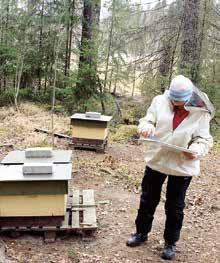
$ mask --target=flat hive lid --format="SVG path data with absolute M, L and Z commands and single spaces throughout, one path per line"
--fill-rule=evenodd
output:
M 26 158 L 25 155 L 25 151 L 20 151 L 16 150 L 18 151 L 13 151 L 8 154 L 2 161 L 1 164 L 16 164 L 33 163 L 47 163 L 62 164 L 69 163 L 71 162 L 72 152 L 71 150 L 53 150 L 53 156 L 50 158 Z
M 101 115 L 100 118 L 97 118 L 87 117 L 86 114 L 82 113 L 76 113 L 70 117 L 72 118 L 70 119 L 79 120 L 93 121 L 104 122 L 109 122 L 112 118 L 112 116 L 109 116 Z
M 67 164 L 53 164 L 53 173 L 51 174 L 44 174 L 24 175 L 22 169 L 23 165 L 0 165 L 0 182 L 25 181 L 59 181 L 70 180 L 71 178 L 72 166 L 71 162 Z

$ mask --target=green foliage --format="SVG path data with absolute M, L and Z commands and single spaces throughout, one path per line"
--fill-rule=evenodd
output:
M 64 88 L 56 88 L 56 100 L 62 102 L 68 101 L 73 95 L 73 91 L 71 87 L 68 87 Z
M 147 107 L 148 109 L 149 104 L 148 102 L 140 103 L 138 101 L 131 99 L 127 100 L 125 100 L 122 104 L 122 116 L 123 120 L 127 121 L 128 123 L 135 124 L 133 123 L 137 124 L 139 119 L 145 115 L 146 113 Z
M 219 156 L 220 152 L 220 144 L 219 140 L 215 142 L 214 145 L 214 149 L 217 153 Z M 218 138 L 219 138 L 219 137 L 218 136 Z
M 215 122 L 216 121 L 212 121 L 211 124 L 211 133 L 214 137 L 214 140 L 218 142 L 220 141 L 220 124 Z M 219 117 L 218 121 L 220 119 Z
M 98 44 L 97 38 L 98 30 L 99 20 L 101 4 L 101 0 L 94 1 L 88 0 L 90 1 L 84 1 L 83 8 L 81 39 L 81 43 L 79 47 L 79 57 L 78 72 L 76 84 L 74 88 L 74 95 L 77 100 L 77 103 L 83 103 L 87 100 L 93 96 L 97 94 L 99 86 L 97 72 Z
M 161 87 L 167 86 L 170 72 L 175 75 L 179 69 L 183 26 L 179 33 L 183 9 L 183 1 L 177 0 L 167 5 L 165 1 L 159 1 L 155 6 L 146 5 L 147 9 L 143 11 L 143 6 L 126 0 L 114 0 L 105 2 L 108 13 L 101 21 L 99 30 L 95 28 L 97 24 L 92 21 L 91 39 L 80 46 L 81 42 L 77 37 L 79 25 L 81 18 L 77 4 L 74 8 L 74 0 L 62 1 L 23 1 L 21 5 L 14 1 L 1 1 L 0 8 L 2 16 L 0 55 L 0 79 L 1 87 L 0 106 L 14 103 L 14 87 L 21 69 L 21 77 L 20 89 L 18 98 L 19 102 L 26 100 L 51 105 L 52 95 L 52 89 L 54 81 L 54 69 L 56 65 L 56 111 L 63 112 L 62 108 L 70 113 L 78 111 L 82 112 L 86 110 L 102 112 L 105 107 L 105 114 L 112 115 L 119 123 L 117 108 L 113 98 L 107 92 L 123 93 L 127 92 L 131 94 L 132 82 L 135 76 L 135 92 L 141 91 L 142 95 L 146 97 L 146 103 L 126 101 L 121 105 L 123 119 L 128 119 L 130 123 L 134 123 L 143 116 L 152 98 L 161 92 Z M 212 1 L 208 1 L 208 11 L 204 27 L 199 80 L 199 87 L 206 92 L 216 107 L 217 122 L 219 118 L 220 79 L 219 81 L 220 62 L 218 58 L 219 50 L 218 14 L 214 12 L 219 6 Z M 164 43 L 171 47 L 170 54 L 174 55 L 174 67 L 163 76 L 158 70 L 162 62 L 167 61 L 170 66 L 169 54 L 160 50 L 165 47 Z M 67 52 L 71 52 L 71 63 L 68 75 L 64 73 Z M 202 28 L 202 19 L 205 12 L 204 5 L 205 1 L 201 1 L 200 20 L 200 28 Z M 67 32 L 71 28 L 72 46 L 68 51 L 68 37 Z M 198 69 L 192 67 L 192 72 L 184 72 L 197 79 Z M 85 59 L 80 62 L 84 65 L 78 70 L 77 63 L 83 51 Z M 91 1 L 96 4 L 101 1 Z M 106 72 L 108 79 L 104 80 Z M 109 55 L 108 68 L 106 66 Z M 25 62 L 22 68 L 21 61 Z
M 0 107 L 1 107 L 15 103 L 14 102 L 14 91 L 13 89 L 10 89 L 6 90 L 7 91 L 1 93 L 0 100 Z
M 160 74 L 158 74 L 157 82 L 158 84 L 157 83 L 158 90 L 159 92 L 159 88 L 160 89 L 161 94 L 163 89 L 164 90 L 168 87 L 169 83 L 169 81 L 168 76 L 163 76 Z
M 216 73 L 220 71 L 220 60 L 216 58 L 214 60 L 212 59 L 207 59 L 207 63 L 203 65 L 202 70 L 202 77 L 199 86 L 209 97 L 211 101 L 214 105 L 216 112 L 215 119 L 216 117 L 217 122 L 220 122 L 220 77 L 218 73 Z
M 83 103 L 91 97 L 97 93 L 97 88 L 98 86 L 96 74 L 96 68 L 95 66 L 91 67 L 91 65 L 87 62 L 81 65 L 79 69 L 77 83 L 76 81 L 76 85 L 74 88 L 74 94 L 77 99 L 78 100 Z
M 82 112 L 89 111 L 102 112 L 101 97 L 105 105 L 105 114 L 108 115 L 115 115 L 116 113 L 116 109 L 115 104 L 111 95 L 106 93 L 107 94 L 98 94 L 91 97 L 87 100 L 80 103 L 79 104 L 76 97 L 74 97 L 74 94 L 65 101 L 64 102 L 64 106 L 67 110 L 67 111 L 71 113 L 76 112 Z
M 110 135 L 110 140 L 115 141 L 127 141 L 133 137 L 133 136 L 137 135 L 137 126 L 133 125 L 121 125 L 116 128 L 118 129 L 114 129 L 116 130 L 111 132 L 115 132 Z
M 146 76 L 141 83 L 139 87 L 140 90 L 143 96 L 144 95 L 150 102 L 154 96 L 159 94 L 161 93 L 160 88 L 160 83 L 161 85 L 160 78 L 155 78 L 151 76 Z
M 0 75 L 6 77 L 10 77 L 14 75 L 16 70 L 17 54 L 16 50 L 14 47 L 10 47 L 6 45 L 2 44 L 0 44 Z

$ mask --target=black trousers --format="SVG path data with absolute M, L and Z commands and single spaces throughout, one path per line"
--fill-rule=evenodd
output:
M 181 230 L 183 221 L 184 215 L 183 211 L 185 206 L 185 197 L 187 189 L 191 181 L 192 177 L 169 176 L 169 174 L 168 178 L 165 207 L 166 218 L 164 234 L 164 238 L 165 242 L 169 244 L 173 244 L 179 240 Z M 137 233 L 141 233 L 145 235 L 151 231 L 154 214 L 157 206 L 160 200 L 162 186 L 167 176 L 167 175 L 154 170 L 148 167 L 146 167 L 145 173 L 142 182 L 142 193 L 140 199 L 140 205 L 138 211 L 137 217 L 135 222 L 136 226 Z

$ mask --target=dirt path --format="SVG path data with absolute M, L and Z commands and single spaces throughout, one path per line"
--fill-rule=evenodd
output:
M 144 147 L 128 144 L 111 144 L 106 154 L 99 154 L 89 151 L 74 151 L 73 170 L 73 178 L 71 182 L 71 187 L 82 189 L 90 188 L 94 189 L 97 206 L 98 232 L 92 237 L 72 236 L 59 236 L 56 242 L 52 244 L 44 244 L 41 236 L 23 235 L 18 238 L 12 238 L 5 236 L 1 236 L 1 241 L 5 243 L 7 257 L 10 262 L 29 263 L 63 263 L 78 262 L 87 263 L 91 262 L 108 263 L 131 263 L 154 262 L 163 262 L 159 255 L 163 246 L 164 210 L 164 200 L 165 184 L 161 201 L 156 213 L 152 232 L 147 243 L 137 248 L 128 248 L 125 244 L 127 237 L 135 230 L 134 222 L 139 202 L 139 187 L 144 168 Z M 220 258 L 219 217 L 220 206 L 217 199 L 220 192 L 220 187 L 218 174 L 220 170 L 219 151 L 214 151 L 202 162 L 202 174 L 193 180 L 188 193 L 185 214 L 185 221 L 180 242 L 178 244 L 178 251 L 175 262 L 200 263 L 218 263 Z M 26 132 L 21 132 L 9 138 L 2 137 L 5 119 L 0 126 L 0 137 L 4 142 L 9 141 L 17 145 L 25 147 L 30 145 L 31 140 L 38 137 L 31 131 L 33 127 L 26 126 L 22 123 Z M 62 141 L 55 141 L 58 148 L 67 148 L 67 144 Z M 9 150 L 1 149 L 0 157 L 4 156 Z M 61 119 L 57 121 L 62 128 L 65 120 Z M 28 123 L 30 117 L 23 116 L 24 123 Z M 35 120 L 32 115 L 32 121 L 36 124 L 45 120 Z M 45 135 L 40 139 L 45 141 Z

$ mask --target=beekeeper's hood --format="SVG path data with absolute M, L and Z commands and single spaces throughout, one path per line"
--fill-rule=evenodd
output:
M 209 112 L 212 118 L 214 117 L 215 112 L 213 104 L 210 101 L 208 97 L 205 93 L 201 91 L 192 83 L 190 79 L 187 78 L 182 75 L 178 75 L 171 81 L 170 86 L 167 93 L 170 100 L 182 101 L 186 102 L 185 106 L 188 107 L 195 107 L 200 108 Z

